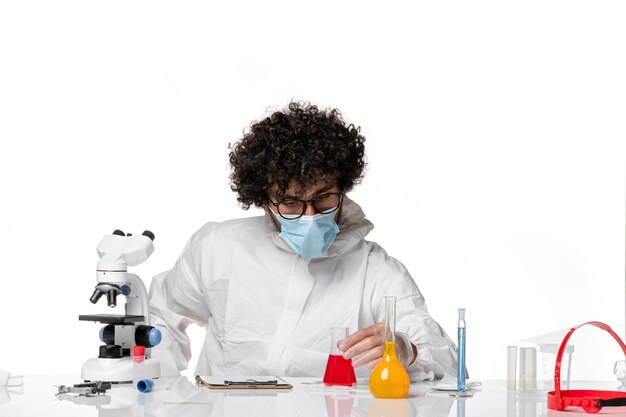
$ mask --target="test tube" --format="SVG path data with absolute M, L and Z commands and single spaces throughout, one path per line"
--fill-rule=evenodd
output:
M 525 390 L 532 390 L 537 388 L 537 377 L 536 373 L 537 363 L 537 350 L 533 347 L 522 347 L 520 350 L 520 389 Z
M 465 378 L 466 380 L 465 367 L 465 353 L 466 333 L 465 312 L 465 308 L 459 308 L 458 311 L 459 316 L 458 325 L 458 348 L 457 381 L 457 391 L 464 392 L 466 389 Z
M 516 376 L 517 366 L 517 346 L 508 346 L 507 349 L 507 390 L 516 390 L 516 380 L 517 374 Z

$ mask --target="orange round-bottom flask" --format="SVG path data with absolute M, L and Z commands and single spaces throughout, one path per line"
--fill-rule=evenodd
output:
M 372 372 L 369 381 L 369 387 L 373 396 L 377 398 L 405 398 L 408 394 L 410 383 L 410 379 L 403 365 L 398 360 L 396 356 L 394 342 L 385 342 L 385 351 L 383 356 Z

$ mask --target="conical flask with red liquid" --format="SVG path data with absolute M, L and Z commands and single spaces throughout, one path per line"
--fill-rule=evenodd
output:
M 343 354 L 337 346 L 339 341 L 345 339 L 348 335 L 348 328 L 331 328 L 331 347 L 326 369 L 323 380 L 325 385 L 338 385 L 351 386 L 357 381 L 351 359 L 344 359 Z

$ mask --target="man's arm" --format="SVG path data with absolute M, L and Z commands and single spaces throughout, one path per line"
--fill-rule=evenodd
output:
M 161 372 L 163 376 L 177 375 L 180 370 L 186 369 L 191 355 L 190 339 L 186 333 L 187 326 L 191 323 L 195 323 L 201 326 L 205 327 L 210 315 L 203 293 L 202 279 L 200 270 L 203 241 L 197 238 L 195 234 L 188 242 L 181 256 L 171 271 L 160 274 L 153 278 L 150 288 L 150 303 L 152 319 L 152 324 L 160 329 L 163 335 L 162 341 L 152 352 L 153 356 L 161 361 Z
M 442 378 L 446 373 L 454 375 L 456 371 L 456 346 L 434 319 L 428 313 L 424 299 L 415 285 L 417 292 L 404 297 L 399 297 L 397 303 L 397 339 L 401 339 L 406 350 L 403 356 L 405 360 L 404 364 L 412 380 L 429 380 Z M 413 352 L 417 353 L 413 359 Z
M 456 374 L 456 347 L 439 325 L 428 313 L 424 298 L 406 269 L 400 262 L 386 254 L 378 245 L 370 254 L 368 261 L 368 281 L 372 283 L 371 292 L 367 291 L 366 296 L 371 298 L 372 318 L 376 324 L 360 329 L 339 344 L 340 349 L 344 350 L 344 357 L 353 359 L 353 366 L 367 365 L 372 369 L 383 354 L 382 340 L 384 329 L 384 295 L 397 296 L 396 313 L 396 351 L 398 358 L 406 368 L 412 380 L 430 380 L 443 377 L 447 373 Z

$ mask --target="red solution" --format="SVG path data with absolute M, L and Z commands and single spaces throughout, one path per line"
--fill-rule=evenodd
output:
M 344 359 L 342 355 L 336 355 L 330 354 L 328 360 L 326 369 L 323 380 L 325 385 L 338 385 L 351 386 L 357 381 L 351 359 Z

